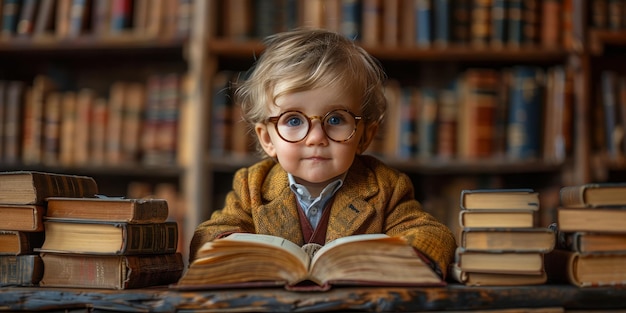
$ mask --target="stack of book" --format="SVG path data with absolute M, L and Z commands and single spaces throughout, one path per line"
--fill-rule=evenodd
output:
M 580 287 L 626 285 L 626 222 L 626 183 L 603 183 L 601 184 L 586 184 L 563 187 L 560 192 L 561 205 L 557 210 L 556 228 L 558 232 L 557 248 L 546 256 L 546 270 L 551 281 L 566 282 Z
M 40 252 L 45 269 L 39 285 L 44 286 L 86 288 L 119 289 L 128 289 L 171 284 L 177 282 L 184 270 L 184 264 L 181 253 L 177 252 L 178 234 L 177 222 L 168 220 L 168 202 L 163 199 L 137 199 L 101 197 L 88 198 L 51 197 L 46 200 L 48 204 L 47 213 L 44 218 L 45 238 L 42 247 L 35 250 Z
M 97 184 L 91 177 L 39 172 L 15 171 L 13 172 L 0 172 L 0 286 L 34 286 L 39 283 L 43 273 L 43 264 L 39 255 L 35 250 L 41 246 L 44 240 L 44 232 L 43 217 L 46 211 L 46 198 L 51 196 L 80 197 L 94 196 L 97 192 Z
M 531 189 L 484 189 L 482 190 L 462 190 L 461 195 L 460 225 L 461 224 L 460 242 L 456 252 L 456 259 L 450 271 L 454 279 L 467 285 L 499 286 L 543 284 L 548 280 L 544 266 L 544 255 L 555 248 L 556 237 L 553 229 L 536 227 L 536 215 L 539 209 L 539 195 Z

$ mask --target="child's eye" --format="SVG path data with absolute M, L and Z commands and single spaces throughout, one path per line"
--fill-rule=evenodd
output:
M 303 124 L 303 121 L 301 117 L 297 116 L 291 116 L 286 119 L 286 125 L 291 127 L 295 127 L 300 126 Z
M 340 125 L 344 123 L 344 119 L 342 116 L 338 115 L 330 115 L 326 120 L 327 124 L 333 126 Z

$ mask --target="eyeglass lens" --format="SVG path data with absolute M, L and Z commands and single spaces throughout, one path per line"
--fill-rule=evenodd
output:
M 296 142 L 305 138 L 309 131 L 313 119 L 321 119 L 323 130 L 331 140 L 341 142 L 349 139 L 353 134 L 356 128 L 356 121 L 354 116 L 347 111 L 343 110 L 335 110 L 327 113 L 324 117 L 313 116 L 309 117 L 300 112 L 294 111 L 285 112 L 280 115 L 276 124 L 276 128 L 280 136 L 287 141 Z

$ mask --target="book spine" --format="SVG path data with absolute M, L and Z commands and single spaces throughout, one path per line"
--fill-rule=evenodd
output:
M 451 41 L 451 13 L 452 9 L 451 0 L 435 0 L 434 5 L 434 43 L 439 46 L 447 46 Z
M 522 19 L 523 11 L 523 0 L 509 0 L 508 13 L 508 35 L 507 42 L 509 46 L 514 47 L 518 47 L 521 45 L 523 36 L 523 17 Z
M 18 23 L 16 31 L 18 36 L 29 36 L 33 33 L 35 19 L 37 15 L 37 12 L 40 0 L 23 0 Z
M 503 47 L 507 40 L 506 35 L 506 28 L 507 18 L 506 14 L 507 8 L 507 0 L 493 0 L 493 4 L 491 10 L 491 35 L 490 42 L 491 46 L 498 48 Z
M 22 107 L 25 95 L 25 86 L 23 82 L 17 81 L 12 81 L 8 83 L 7 90 L 7 94 L 5 112 L 5 123 L 0 127 L 4 127 L 3 155 L 3 162 L 7 164 L 13 164 L 18 162 L 20 158 L 21 152 L 22 125 L 23 115 Z
M 92 197 L 98 193 L 97 185 L 93 177 L 68 175 L 60 175 L 45 173 L 33 172 L 32 174 L 33 186 L 35 186 L 38 203 L 42 203 L 45 198 L 54 196 L 73 197 Z
M 126 272 L 124 286 L 125 289 L 146 287 L 149 286 L 168 285 L 176 282 L 181 278 L 184 268 L 184 262 L 180 253 L 172 253 L 168 254 L 163 254 L 147 257 L 125 256 Z
M 579 186 L 566 186 L 561 188 L 559 196 L 560 198 L 560 202 L 561 206 L 568 207 L 587 207 L 588 205 L 585 200 L 584 195 L 587 188 L 594 188 L 587 185 L 581 185 Z
M 520 66 L 513 69 L 512 76 L 512 83 L 510 93 L 507 139 L 507 156 L 516 159 L 526 159 L 538 157 L 540 152 L 541 140 L 540 136 L 541 132 L 540 121 L 542 117 L 542 87 L 541 70 L 532 67 Z
M 31 255 L 9 256 L 5 255 L 0 257 L 0 286 L 36 286 L 42 277 L 43 273 L 43 264 L 40 256 L 36 254 Z
M 15 35 L 17 31 L 17 27 L 20 17 L 21 5 L 21 0 L 4 0 L 4 3 L 2 5 L 2 22 L 0 32 L 0 37 L 8 38 Z
M 415 17 L 417 30 L 416 31 L 416 40 L 417 46 L 422 47 L 429 47 L 432 42 L 432 17 L 433 13 L 431 0 L 417 0 L 415 9 L 416 11 Z
M 563 29 L 561 28 L 562 22 L 561 16 L 562 12 L 562 0 L 544 0 L 542 4 L 540 40 L 543 47 L 555 48 L 560 46 Z
M 142 224 L 121 224 L 124 229 L 124 245 L 119 254 L 131 255 L 144 254 L 151 254 L 172 253 L 176 252 L 178 240 L 178 230 L 177 223 L 172 221 L 162 223 Z
M 361 2 L 357 0 L 341 0 L 342 7 L 341 10 L 342 17 L 341 20 L 341 32 L 344 36 L 353 40 L 359 40 L 361 28 Z

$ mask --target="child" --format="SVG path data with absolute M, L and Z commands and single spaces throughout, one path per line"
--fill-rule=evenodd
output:
M 404 236 L 412 246 L 430 260 L 434 269 L 444 278 L 448 264 L 452 261 L 456 245 L 454 237 L 449 229 L 423 210 L 414 196 L 413 185 L 408 177 L 385 165 L 372 156 L 362 155 L 373 139 L 386 106 L 383 90 L 384 74 L 379 64 L 362 49 L 341 35 L 327 31 L 300 29 L 271 36 L 250 77 L 239 86 L 235 93 L 236 102 L 242 105 L 245 119 L 254 128 L 261 151 L 270 157 L 248 168 L 241 169 L 234 175 L 233 190 L 227 195 L 224 208 L 213 213 L 211 218 L 198 226 L 192 239 L 190 249 L 190 259 L 194 260 L 196 252 L 203 243 L 237 232 L 259 233 L 280 236 L 300 245 L 311 243 L 323 244 L 344 236 L 367 233 L 383 233 L 393 236 Z

